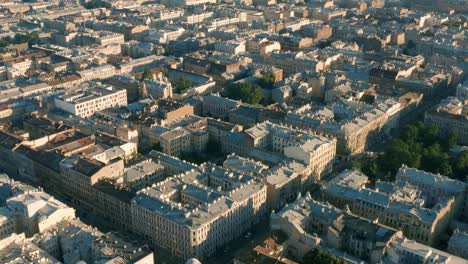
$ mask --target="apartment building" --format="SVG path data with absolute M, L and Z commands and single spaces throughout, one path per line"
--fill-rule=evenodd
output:
M 48 253 L 57 259 L 63 260 L 64 263 L 70 263 L 87 262 L 96 263 L 109 261 L 118 263 L 122 261 L 139 264 L 154 264 L 154 258 L 153 253 L 146 248 L 138 245 L 134 242 L 129 242 L 128 239 L 116 233 L 111 232 L 107 233 L 103 233 L 95 228 L 86 224 L 75 218 L 65 218 L 33 237 L 31 241 L 40 248 Z
M 468 242 L 468 233 L 459 229 L 456 229 L 453 233 L 448 242 L 448 252 L 462 258 L 468 259 L 468 249 L 466 246 Z
M 244 145 L 244 147 L 263 149 L 283 154 L 287 157 L 293 159 L 303 162 L 310 168 L 314 176 L 319 182 L 321 175 L 331 170 L 336 154 L 336 145 L 337 143 L 335 139 L 316 135 L 304 131 L 293 129 L 289 127 L 274 124 L 268 121 L 266 121 L 244 131 L 249 145 Z
M 238 237 L 250 227 L 266 216 L 266 200 L 267 194 L 266 187 L 252 178 L 212 165 L 208 164 L 197 169 L 171 177 L 152 186 L 138 192 L 136 197 L 132 199 L 132 216 L 134 231 L 156 244 L 171 251 L 172 254 L 186 258 L 195 257 L 199 259 L 207 258 L 230 241 Z
M 342 158 L 361 153 L 368 147 L 380 141 L 382 137 L 386 136 L 399 126 L 399 113 L 402 108 L 401 103 L 391 98 L 388 98 L 373 105 L 369 105 L 361 102 L 346 102 L 342 100 L 323 107 L 304 106 L 288 114 L 286 118 L 287 124 L 303 129 L 310 130 L 320 134 L 332 136 L 337 139 L 337 154 Z M 339 115 L 346 118 L 334 118 Z
M 88 118 L 97 112 L 108 108 L 126 106 L 127 104 L 127 95 L 126 90 L 117 89 L 111 86 L 100 86 L 92 88 L 83 91 L 79 91 L 70 93 L 54 98 L 55 106 L 65 111 L 83 118 Z
M 24 233 L 20 234 L 15 233 L 10 236 L 0 241 L 0 262 L 7 263 L 18 262 L 19 259 L 25 263 L 39 263 L 54 264 L 58 264 L 63 263 L 56 259 L 51 255 L 36 245 L 29 239 L 25 237 Z
M 203 107 L 205 115 L 216 118 L 225 119 L 229 116 L 229 111 L 240 106 L 241 104 L 240 102 L 219 96 L 219 95 L 210 94 L 203 97 Z
M 388 248 L 386 257 L 383 259 L 384 263 L 395 264 L 432 263 L 434 262 L 459 264 L 466 263 L 466 259 L 461 258 L 456 256 L 429 246 L 424 244 L 419 243 L 413 240 L 408 239 L 404 237 L 399 237 L 390 243 Z
M 184 116 L 164 126 L 156 125 L 149 127 L 145 127 L 143 131 L 143 139 L 150 147 L 156 144 L 159 145 L 164 153 L 174 156 L 179 156 L 184 153 L 195 152 L 203 152 L 206 148 L 209 138 L 209 134 L 207 130 L 207 119 L 196 116 L 188 115 L 189 116 Z M 194 109 L 190 106 L 191 109 Z
M 447 136 L 449 132 L 454 132 L 457 136 L 457 142 L 462 145 L 468 145 L 468 106 L 465 102 L 467 101 L 460 98 L 460 99 L 453 97 L 449 97 L 441 101 L 441 103 L 426 112 L 425 115 L 424 121 L 426 124 L 433 125 L 439 127 L 440 132 L 443 137 Z
M 456 212 L 456 202 L 454 197 L 440 197 L 435 205 L 426 202 L 421 192 L 416 186 L 403 182 L 394 185 L 390 188 L 377 185 L 375 189 L 364 187 L 368 180 L 367 176 L 358 171 L 346 170 L 322 187 L 322 197 L 334 205 L 342 208 L 347 207 L 355 214 L 368 219 L 378 219 L 380 223 L 402 230 L 404 235 L 419 242 L 431 245 L 438 243 L 440 237 L 446 230 L 450 221 Z
M 347 211 L 343 211 L 329 204 L 316 201 L 311 198 L 309 193 L 304 197 L 300 196 L 293 202 L 282 209 L 278 212 L 271 215 L 271 226 L 273 230 L 280 230 L 284 232 L 288 235 L 288 239 L 284 244 L 292 255 L 300 260 L 309 251 L 315 248 L 323 250 L 332 250 L 334 255 L 350 260 L 352 262 L 357 263 L 364 261 L 371 263 L 379 263 L 386 256 L 386 252 L 390 243 L 401 236 L 401 232 L 378 223 L 358 217 Z
M 241 54 L 246 52 L 246 41 L 244 40 L 231 40 L 227 41 L 224 41 L 216 43 L 214 47 L 216 51 L 221 52 L 228 54 L 235 55 Z
M 426 198 L 426 202 L 431 206 L 435 204 L 440 197 L 453 197 L 462 198 L 464 191 L 466 187 L 464 183 L 460 181 L 451 179 L 446 176 L 431 173 L 420 170 L 403 165 L 398 171 L 396 175 L 396 182 L 407 182 L 417 187 L 422 193 Z
M 107 64 L 99 66 L 98 66 L 78 71 L 77 72 L 83 81 L 96 80 L 109 78 L 115 75 L 116 73 L 116 69 L 114 66 Z
M 60 191 L 76 203 L 85 208 L 92 209 L 94 205 L 94 192 L 93 185 L 104 179 L 116 179 L 121 175 L 124 169 L 124 164 L 123 160 L 118 160 L 106 165 L 105 164 L 95 160 L 84 159 L 76 155 L 73 155 L 63 160 L 60 164 Z
M 268 211 L 281 209 L 285 205 L 295 200 L 300 192 L 305 190 L 318 180 L 311 176 L 311 170 L 306 164 L 293 160 L 286 159 L 271 167 L 269 167 L 258 161 L 233 154 L 230 154 L 224 162 L 223 167 L 230 169 L 242 174 L 251 176 L 256 178 L 263 182 L 267 187 L 267 197 Z

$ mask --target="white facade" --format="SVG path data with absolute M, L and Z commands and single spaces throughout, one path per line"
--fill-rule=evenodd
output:
M 78 116 L 85 118 L 89 117 L 96 112 L 109 108 L 115 107 L 126 106 L 127 104 L 127 97 L 126 90 L 118 90 L 110 86 L 106 87 L 100 87 L 70 94 L 55 98 L 54 100 L 55 106 L 63 110 Z

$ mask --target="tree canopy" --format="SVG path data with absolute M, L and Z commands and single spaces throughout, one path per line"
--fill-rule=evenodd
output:
M 180 93 L 189 88 L 193 86 L 193 85 L 192 81 L 188 78 L 184 76 L 185 77 L 180 77 L 173 80 L 172 83 L 174 90 L 176 93 Z
M 13 38 L 9 36 L 5 37 L 0 40 L 0 47 L 6 47 L 12 44 L 15 44 L 28 43 L 30 46 L 38 43 L 39 39 L 39 36 L 37 32 L 32 32 L 28 34 L 16 34 Z
M 451 131 L 447 136 L 441 136 L 438 127 L 425 125 L 421 122 L 417 122 L 406 126 L 401 130 L 400 138 L 390 141 L 385 150 L 384 153 L 373 159 L 355 162 L 354 167 L 361 170 L 369 176 L 371 180 L 377 177 L 390 179 L 386 177 L 395 175 L 397 171 L 403 164 L 430 172 L 437 173 L 453 178 L 463 180 L 468 173 L 468 152 L 464 152 L 459 155 L 451 155 L 449 151 L 456 143 L 457 139 L 457 135 Z
M 110 8 L 112 7 L 110 3 L 102 0 L 91 0 L 83 5 L 84 7 L 88 9 L 101 8 Z
M 236 100 L 240 100 L 245 103 L 252 104 L 258 104 L 264 97 L 261 88 L 258 84 L 252 83 L 238 83 L 228 86 L 227 92 L 227 96 L 232 99 Z
M 275 78 L 273 73 L 271 72 L 267 72 L 265 73 L 264 73 L 260 79 L 259 78 L 258 84 L 261 88 L 266 89 L 272 89 L 274 86 L 275 82 Z
M 315 248 L 304 255 L 302 263 L 307 264 L 319 264 L 317 263 L 324 264 L 343 264 L 347 263 L 345 261 L 330 253 L 326 251 L 317 249 Z
M 154 77 L 151 71 L 149 70 L 144 70 L 144 72 L 142 74 L 142 80 L 154 80 Z

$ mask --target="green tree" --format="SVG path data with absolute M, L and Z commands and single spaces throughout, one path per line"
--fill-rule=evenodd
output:
M 422 141 L 424 145 L 424 146 L 428 146 L 438 141 L 439 137 L 439 129 L 437 126 L 431 125 L 433 126 L 426 126 L 426 127 L 422 132 Z
M 180 93 L 185 90 L 193 86 L 193 85 L 192 81 L 188 78 L 184 76 L 183 77 L 177 78 L 172 81 L 172 83 L 174 90 L 176 93 Z
M 101 8 L 111 8 L 111 4 L 102 0 L 92 0 L 84 4 L 84 7 L 88 9 Z
M 150 70 L 144 70 L 144 72 L 142 74 L 142 80 L 152 80 L 154 79 L 153 75 Z
M 378 160 L 384 172 L 389 172 L 394 175 L 403 163 L 409 166 L 419 168 L 421 160 L 421 156 L 419 152 L 414 152 L 410 149 L 409 145 L 400 139 L 397 139 L 390 142 L 384 154 L 379 156 Z
M 457 135 L 454 131 L 450 131 L 445 139 L 445 146 L 446 150 L 448 150 L 456 145 L 458 136 Z
M 156 142 L 158 143 L 153 144 L 152 149 L 153 150 L 161 152 L 163 151 L 162 147 L 160 143 L 161 142 Z
M 262 92 L 261 88 L 258 84 L 248 83 L 236 83 L 238 84 L 233 84 L 228 87 L 227 92 L 227 96 L 232 99 L 236 100 L 240 100 L 245 103 L 252 104 L 257 104 L 262 100 L 264 96 Z
M 448 176 L 452 176 L 452 170 L 450 164 L 450 156 L 446 153 L 442 151 L 440 145 L 436 143 L 422 150 L 422 154 L 421 165 L 421 169 L 431 172 L 435 173 L 439 173 Z
M 401 134 L 401 139 L 405 142 L 416 142 L 419 138 L 419 128 L 415 125 L 408 125 L 406 126 L 405 126 Z
M 307 264 L 343 264 L 347 263 L 345 261 L 330 253 L 326 251 L 315 248 L 304 255 L 302 263 Z
M 6 47 L 12 44 L 17 44 L 28 43 L 29 46 L 31 46 L 38 43 L 39 41 L 39 36 L 38 32 L 32 32 L 28 34 L 16 34 L 13 38 L 9 36 L 3 37 L 0 41 L 0 47 Z
M 210 138 L 207 144 L 206 152 L 212 154 L 212 155 L 221 154 L 222 150 L 221 149 L 221 144 Z
M 266 72 L 268 73 L 264 73 L 260 79 L 258 80 L 258 84 L 259 84 L 261 88 L 266 89 L 272 89 L 275 83 L 275 78 L 273 73 L 271 72 Z
M 452 166 L 453 170 L 453 174 L 456 178 L 460 180 L 465 181 L 468 175 L 468 151 L 465 151 L 461 153 L 455 158 Z

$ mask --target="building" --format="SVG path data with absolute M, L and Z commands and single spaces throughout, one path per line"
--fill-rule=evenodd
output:
M 302 162 L 311 169 L 313 175 L 318 182 L 321 176 L 331 170 L 336 154 L 336 140 L 332 138 L 328 138 L 288 127 L 274 124 L 270 122 L 266 121 L 244 131 L 246 140 L 242 147 L 252 149 L 264 149 L 282 154 L 289 158 Z
M 113 65 L 105 64 L 107 65 L 103 65 L 94 67 L 87 69 L 82 70 L 77 72 L 83 81 L 96 80 L 109 78 L 115 75 L 116 73 L 116 69 Z
M 292 255 L 300 260 L 309 251 L 315 248 L 323 250 L 332 250 L 333 254 L 339 257 L 347 259 L 351 257 L 351 262 L 358 263 L 361 261 L 367 261 L 370 263 L 379 263 L 386 256 L 386 252 L 390 243 L 401 236 L 401 232 L 372 221 L 361 218 L 346 211 L 343 211 L 327 203 L 323 203 L 313 200 L 308 193 L 304 197 L 300 196 L 293 202 L 282 209 L 277 213 L 271 214 L 271 221 L 270 225 L 273 230 L 281 230 L 287 234 L 288 239 L 284 244 Z
M 7 238 L 0 240 L 0 262 L 5 263 L 23 263 L 60 264 L 61 262 L 56 259 L 51 255 L 33 243 L 28 239 L 26 239 L 24 234 L 13 234 Z
M 159 77 L 154 80 L 144 80 L 141 85 L 142 85 L 142 89 L 146 89 L 147 93 L 151 98 L 156 100 L 159 99 L 164 99 L 169 98 L 173 96 L 173 90 L 172 85 L 167 78 L 160 76 L 162 77 Z
M 108 108 L 126 106 L 127 104 L 127 95 L 126 90 L 121 90 L 114 88 L 111 86 L 99 86 L 82 91 L 74 92 L 56 97 L 54 100 L 55 106 L 60 109 L 75 115 L 86 118 L 91 116 L 97 112 Z
M 468 111 L 468 107 L 464 100 L 453 97 L 449 97 L 441 101 L 441 103 L 425 113 L 424 123 L 431 125 L 438 126 L 442 137 L 446 137 L 449 132 L 454 132 L 457 136 L 457 142 L 462 145 L 468 145 L 468 120 L 467 115 Z
M 167 249 L 173 254 L 186 258 L 195 257 L 199 259 L 203 259 L 213 254 L 227 243 L 243 234 L 243 232 L 266 216 L 266 201 L 267 195 L 266 187 L 252 178 L 212 165 L 207 164 L 196 170 L 189 171 L 169 178 L 154 185 L 138 192 L 136 197 L 132 199 L 132 216 L 134 232 L 146 238 L 153 243 Z
M 455 197 L 458 199 L 463 199 L 464 192 L 465 188 L 465 184 L 460 181 L 451 179 L 446 176 L 438 175 L 413 168 L 408 167 L 404 164 L 398 171 L 396 175 L 396 182 L 407 182 L 415 186 L 419 189 L 426 198 L 426 202 L 431 206 L 435 204 L 440 197 Z
M 331 136 L 337 138 L 337 154 L 339 158 L 344 159 L 351 155 L 355 155 L 363 152 L 370 146 L 380 141 L 384 137 L 390 133 L 399 126 L 399 113 L 402 109 L 401 104 L 392 98 L 386 98 L 371 105 L 361 102 L 356 102 L 340 100 L 329 105 L 315 107 L 311 105 L 307 105 L 287 114 L 286 123 L 295 127 L 307 130 L 311 130 L 319 134 Z M 344 117 L 338 119 L 338 115 Z
M 28 192 L 18 195 L 7 200 L 7 207 L 11 215 L 15 219 L 16 227 L 15 233 L 24 233 L 28 238 L 37 233 L 40 233 L 62 219 L 75 217 L 75 210 L 69 207 L 47 194 L 41 191 L 28 191 Z
M 109 164 L 105 164 L 98 161 L 82 158 L 76 155 L 73 155 L 63 160 L 60 164 L 60 190 L 61 192 L 79 205 L 85 208 L 92 209 L 94 206 L 95 201 L 93 185 L 104 179 L 115 179 L 121 176 L 124 169 L 124 164 L 123 160 L 118 160 Z
M 216 51 L 221 52 L 228 54 L 235 55 L 241 54 L 246 52 L 246 41 L 244 40 L 231 40 L 227 41 L 223 41 L 216 43 L 214 47 Z
M 226 98 L 216 95 L 211 94 L 203 97 L 203 102 L 204 114 L 208 116 L 216 118 L 225 119 L 229 116 L 229 111 L 240 106 L 241 104 L 240 102 Z
M 466 260 L 448 253 L 431 247 L 403 237 L 393 240 L 387 251 L 387 256 L 384 258 L 383 263 L 393 264 L 397 264 L 430 263 L 462 264 L 467 262 Z
M 468 250 L 466 246 L 468 242 L 468 233 L 462 231 L 458 229 L 456 229 L 450 238 L 448 242 L 448 252 L 449 252 L 454 255 L 458 256 L 462 258 L 468 259 Z
M 146 248 L 138 245 L 134 242 L 130 242 L 124 237 L 116 233 L 109 232 L 105 234 L 77 219 L 64 219 L 47 229 L 43 232 L 36 235 L 32 238 L 32 242 L 57 259 L 63 260 L 64 263 L 77 263 L 81 261 L 89 263 L 109 262 L 114 263 L 118 263 L 124 261 L 131 263 L 146 264 L 150 264 L 154 263 L 154 258 L 153 253 Z
M 431 245 L 438 243 L 440 236 L 446 232 L 449 222 L 456 214 L 458 205 L 458 201 L 452 196 L 446 197 L 440 196 L 435 204 L 431 204 L 430 200 L 426 200 L 419 188 L 406 182 L 398 182 L 390 187 L 384 188 L 377 185 L 375 189 L 364 187 L 368 180 L 367 176 L 358 171 L 346 170 L 331 181 L 322 186 L 322 197 L 334 205 L 342 208 L 348 207 L 352 213 L 371 220 L 377 219 L 381 223 L 401 230 L 405 236 L 423 243 Z

